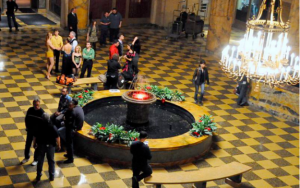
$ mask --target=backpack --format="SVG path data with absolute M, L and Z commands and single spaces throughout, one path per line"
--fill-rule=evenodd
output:
M 56 82 L 57 83 L 62 85 L 71 86 L 74 84 L 72 83 L 76 81 L 74 80 L 76 79 L 67 77 L 63 74 L 61 74 L 61 75 L 57 77 Z

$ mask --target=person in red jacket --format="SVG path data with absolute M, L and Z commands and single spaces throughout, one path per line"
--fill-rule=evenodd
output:
M 119 55 L 118 47 L 119 45 L 119 41 L 118 40 L 114 40 L 113 44 L 111 46 L 109 52 L 110 50 L 109 55 L 109 59 L 113 59 L 112 58 L 114 54 L 118 54 Z

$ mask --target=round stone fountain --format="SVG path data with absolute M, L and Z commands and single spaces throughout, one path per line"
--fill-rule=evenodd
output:
M 109 143 L 99 140 L 89 133 L 91 126 L 98 122 L 104 125 L 111 123 L 123 126 L 125 130 L 147 131 L 148 135 L 149 146 L 152 154 L 152 158 L 150 162 L 152 166 L 170 166 L 188 163 L 193 161 L 204 155 L 210 149 L 212 142 L 212 137 L 207 135 L 197 138 L 190 135 L 189 130 L 193 122 L 200 117 L 198 116 L 209 113 L 199 106 L 189 102 L 165 102 L 164 104 L 151 93 L 138 91 L 129 91 L 121 90 L 120 93 L 114 93 L 107 91 L 98 91 L 94 93 L 94 100 L 90 102 L 83 107 L 85 114 L 85 121 L 82 130 L 77 132 L 74 145 L 78 151 L 101 159 L 106 162 L 111 162 L 124 165 L 130 165 L 132 158 L 129 146 L 116 143 Z
M 144 91 L 128 91 L 124 93 L 123 93 L 122 97 L 126 102 L 127 100 L 127 122 L 131 124 L 133 126 L 137 126 L 141 125 L 146 124 L 149 122 L 149 111 L 150 105 L 157 101 L 156 96 L 155 96 L 151 93 Z

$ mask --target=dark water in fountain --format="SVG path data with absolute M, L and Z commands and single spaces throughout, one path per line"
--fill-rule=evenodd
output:
M 163 105 L 160 100 L 150 106 L 149 115 L 149 124 L 138 127 L 134 127 L 126 122 L 127 106 L 127 102 L 120 97 L 110 97 L 108 98 L 100 99 L 92 102 L 88 104 L 83 108 L 85 113 L 85 120 L 88 124 L 93 125 L 97 122 L 102 123 L 100 124 L 105 125 L 108 123 L 112 123 L 124 126 L 125 130 L 134 130 L 141 131 L 143 130 L 148 132 L 148 138 L 164 138 L 171 137 L 183 134 L 189 131 L 191 127 L 191 123 L 195 121 L 193 116 L 187 111 L 182 108 L 167 102 Z

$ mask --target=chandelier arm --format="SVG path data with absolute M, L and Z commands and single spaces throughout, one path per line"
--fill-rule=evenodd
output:
M 261 18 L 263 11 L 266 7 L 266 3 L 265 5 L 266 0 L 263 0 L 262 4 L 260 6 L 258 15 L 256 19 L 257 21 Z

